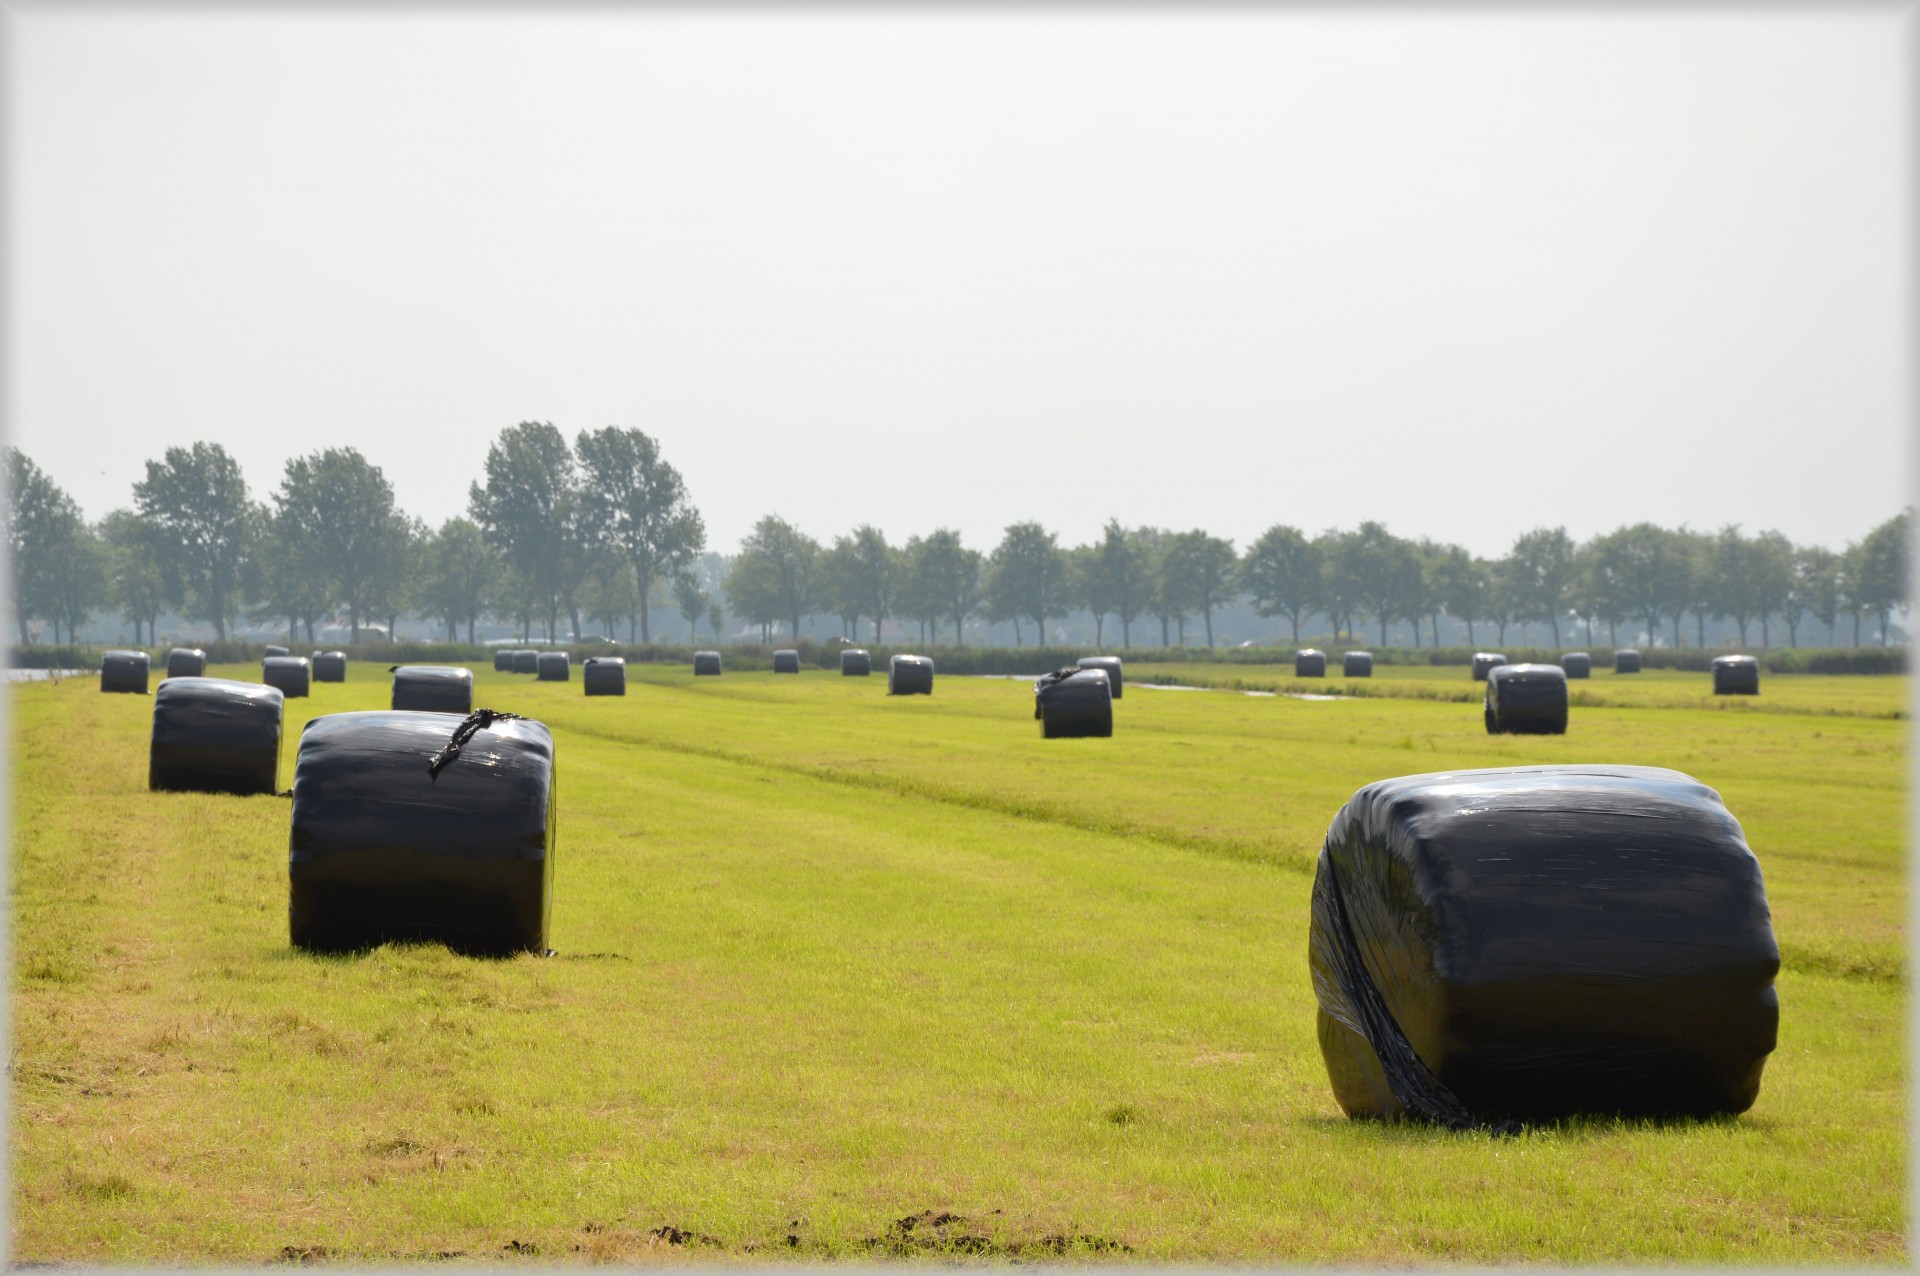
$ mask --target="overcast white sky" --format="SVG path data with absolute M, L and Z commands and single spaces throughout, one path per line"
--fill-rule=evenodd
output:
M 386 470 L 404 507 L 434 523 L 461 511 L 492 436 L 515 421 L 638 426 L 658 437 L 727 552 L 760 514 L 776 510 L 823 539 L 869 520 L 897 539 L 947 524 L 988 548 L 1006 523 L 1031 517 L 1080 542 L 1109 517 L 1249 539 L 1277 520 L 1315 531 L 1371 518 L 1496 554 L 1526 527 L 1562 523 L 1581 538 L 1631 520 L 1768 528 L 1838 546 L 1907 500 L 1906 21 L 1900 9 L 1696 13 L 963 11 L 185 12 L 25 8 L 12 25 L 11 437 L 96 516 L 125 503 L 145 459 L 198 438 L 223 442 L 264 497 L 291 454 L 351 444 Z

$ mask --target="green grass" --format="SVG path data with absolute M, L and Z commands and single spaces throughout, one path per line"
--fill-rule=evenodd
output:
M 934 698 L 885 698 L 884 679 L 736 674 L 696 681 L 680 669 L 636 666 L 624 700 L 479 669 L 477 702 L 541 717 L 559 742 L 561 816 L 551 959 L 470 960 L 427 945 L 320 960 L 286 946 L 286 801 L 145 792 L 146 698 L 99 695 L 88 682 L 14 687 L 13 1198 L 16 1258 L 169 1261 L 539 1261 L 892 1256 L 1362 1261 L 1905 1261 L 1905 776 L 1904 679 L 1767 678 L 1765 703 L 1845 702 L 1848 714 L 1717 709 L 1659 675 L 1621 691 L 1648 703 L 1577 711 L 1567 738 L 1486 737 L 1474 704 L 1380 697 L 1335 702 L 1130 690 L 1112 741 L 1041 741 L 1022 682 L 942 678 Z M 1305 950 L 1312 857 L 1337 805 L 1367 780 L 1423 769 L 1577 760 L 1675 765 L 1721 790 L 1763 862 L 1783 953 L 1781 1039 L 1753 1111 L 1735 1120 L 1662 1125 L 1578 1122 L 1509 1139 L 1347 1122 L 1331 1099 L 1315 1042 Z M 385 669 L 356 663 L 347 682 L 289 702 L 282 784 L 308 716 L 386 704 Z

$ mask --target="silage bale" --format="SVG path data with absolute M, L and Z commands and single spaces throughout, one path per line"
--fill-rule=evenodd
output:
M 114 649 L 104 652 L 100 672 L 100 688 L 101 692 L 147 694 L 150 668 L 150 656 L 144 651 Z
M 1111 687 L 1104 670 L 1065 667 L 1044 676 L 1035 682 L 1035 718 L 1040 721 L 1042 738 L 1110 737 L 1112 733 L 1112 702 Z
M 854 676 L 865 677 L 871 675 L 871 658 L 868 650 L 857 648 L 843 649 L 840 655 L 841 673 L 845 676 Z
M 156 690 L 150 746 L 149 789 L 159 791 L 192 791 L 242 794 L 273 793 L 276 789 L 284 694 L 274 687 L 225 679 L 191 676 L 165 679 Z
M 571 667 L 569 654 L 565 652 L 546 651 L 538 653 L 536 671 L 538 681 L 570 681 L 570 673 Z
M 1564 734 L 1568 728 L 1569 696 L 1565 671 L 1556 665 L 1523 663 L 1502 665 L 1489 670 L 1483 707 L 1488 734 Z
M 1639 674 L 1642 670 L 1642 659 L 1641 654 L 1637 649 L 1616 649 L 1615 656 L 1615 674 Z
M 695 676 L 720 676 L 722 671 L 721 653 L 713 650 L 695 651 L 693 662 L 693 672 Z
M 1507 664 L 1507 659 L 1502 653 L 1478 652 L 1471 657 L 1471 677 L 1473 681 L 1486 681 L 1489 673 L 1492 669 Z
M 553 739 L 544 724 L 481 710 L 456 723 L 443 714 L 416 712 L 350 712 L 313 719 L 300 740 L 294 781 L 289 861 L 289 919 L 292 944 L 312 951 L 349 951 L 391 941 L 438 940 L 463 953 L 546 952 L 556 828 Z M 455 756 L 441 762 L 456 740 Z
M 313 682 L 340 683 L 346 682 L 347 658 L 344 652 L 336 650 L 315 653 L 311 658 L 311 667 Z
M 493 667 L 496 672 L 513 672 L 513 666 L 514 650 L 501 648 L 495 651 L 493 659 Z
M 800 660 L 798 651 L 794 649 L 782 649 L 772 652 L 772 671 L 776 674 L 798 674 L 800 670 Z
M 898 654 L 890 658 L 888 677 L 888 695 L 933 695 L 934 675 L 934 661 L 922 655 Z
M 1078 668 L 1103 670 L 1107 674 L 1113 699 L 1123 698 L 1123 666 L 1121 658 L 1116 656 L 1089 656 L 1079 658 L 1076 663 Z
M 1366 651 L 1349 651 L 1343 654 L 1343 676 L 1349 678 L 1370 678 L 1373 671 L 1373 654 Z
M 1325 678 L 1326 669 L 1326 656 L 1324 652 L 1313 648 L 1297 650 L 1295 657 L 1295 677 Z
M 1773 984 L 1779 961 L 1759 865 L 1717 794 L 1680 772 L 1648 767 L 1546 766 L 1419 775 L 1381 781 L 1359 790 L 1332 820 L 1318 861 L 1312 897 L 1309 950 L 1322 1053 L 1336 1099 L 1350 1117 L 1411 1116 L 1458 1128 L 1507 1121 L 1552 1121 L 1584 1112 L 1646 1117 L 1738 1113 L 1752 1106 L 1777 1031 L 1778 1005 Z
M 290 651 L 286 646 L 274 644 L 266 644 L 263 648 L 263 659 L 269 657 L 282 657 L 290 655 Z
M 626 691 L 626 663 L 624 657 L 612 656 L 586 658 L 583 664 L 583 680 L 584 694 L 588 696 L 624 696 Z
M 539 652 L 533 649 L 522 649 L 512 652 L 511 672 L 518 674 L 538 674 Z
M 310 669 L 308 658 L 284 655 L 264 657 L 262 682 L 278 689 L 288 698 L 306 697 L 309 693 Z
M 1591 661 L 1590 655 L 1584 651 L 1563 654 L 1561 665 L 1568 679 L 1590 679 Z
M 1760 670 L 1757 658 L 1747 655 L 1722 655 L 1714 658 L 1712 662 L 1713 691 L 1715 695 L 1758 695 Z
M 396 711 L 412 711 L 467 715 L 473 708 L 473 673 L 466 668 L 455 666 L 401 665 L 392 667 L 391 708 Z
M 203 649 L 175 647 L 169 650 L 166 663 L 166 677 L 199 677 L 205 675 L 206 663 L 206 654 Z

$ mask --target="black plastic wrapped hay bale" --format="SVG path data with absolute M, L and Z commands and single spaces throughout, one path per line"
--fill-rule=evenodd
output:
M 1775 1045 L 1779 1009 L 1773 985 L 1779 959 L 1759 865 L 1717 794 L 1684 774 L 1660 768 L 1548 766 L 1407 776 L 1370 784 L 1347 801 L 1330 826 L 1314 877 L 1309 949 L 1321 1047 L 1336 1100 L 1351 1117 L 1411 1116 L 1458 1128 L 1509 1121 L 1550 1121 L 1581 1113 L 1655 1117 L 1740 1113 L 1754 1104 L 1765 1059 Z
M 1509 663 L 1503 653 L 1477 652 L 1471 657 L 1471 677 L 1473 681 L 1486 681 L 1491 670 Z
M 1123 667 L 1121 658 L 1116 656 L 1089 656 L 1080 658 L 1075 662 L 1080 669 L 1099 669 L 1107 674 L 1113 699 L 1123 698 Z
M 276 657 L 284 657 L 290 655 L 289 649 L 285 646 L 274 644 L 266 644 L 263 648 L 263 658 Z
M 1591 670 L 1591 656 L 1585 652 L 1564 653 L 1560 663 L 1568 679 L 1589 679 Z
M 537 659 L 537 681 L 570 681 L 571 666 L 569 654 L 565 652 L 540 652 Z
M 496 649 L 493 660 L 493 667 L 496 672 L 513 672 L 513 665 L 514 651 L 509 649 Z
M 166 677 L 198 677 L 205 676 L 206 656 L 204 649 L 175 647 L 169 650 L 166 663 Z
M 1523 663 L 1498 666 L 1489 671 L 1484 706 L 1486 730 L 1490 734 L 1565 734 L 1568 722 L 1569 698 L 1565 671 L 1557 665 Z
M 898 654 L 890 658 L 888 676 L 888 695 L 933 695 L 935 664 L 929 657 L 907 654 Z
M 391 941 L 436 940 L 464 953 L 497 955 L 546 951 L 555 842 L 554 751 L 550 731 L 538 721 L 495 717 L 484 710 L 458 722 L 431 712 L 351 712 L 312 719 L 301 739 L 295 768 L 289 860 L 291 940 L 297 948 L 347 952 Z M 429 761 L 471 726 L 471 735 L 436 775 L 429 773 Z
M 1370 678 L 1373 671 L 1373 654 L 1366 651 L 1349 651 L 1343 654 L 1343 676 L 1349 678 Z
M 721 676 L 721 654 L 717 651 L 695 651 L 693 662 L 693 672 L 695 676 Z
M 1642 662 L 1641 653 L 1635 649 L 1616 649 L 1614 661 L 1616 674 L 1639 674 L 1642 670 Z
M 1067 667 L 1043 676 L 1035 684 L 1035 717 L 1040 721 L 1042 737 L 1047 739 L 1095 737 L 1111 737 L 1113 724 L 1111 687 L 1104 670 Z
M 337 651 L 316 652 L 311 658 L 311 673 L 313 682 L 336 683 L 346 682 L 347 659 L 345 652 Z
M 164 680 L 156 690 L 150 748 L 149 789 L 160 791 L 187 791 L 268 795 L 276 791 L 284 696 L 278 689 L 261 684 L 206 677 L 183 677 Z
M 1324 678 L 1326 671 L 1326 654 L 1318 649 L 1307 648 L 1298 650 L 1295 656 L 1295 676 L 1303 678 Z
M 1747 655 L 1724 655 L 1713 658 L 1712 666 L 1713 692 L 1717 695 L 1758 695 L 1760 690 L 1759 683 L 1760 670 L 1757 658 Z
M 871 675 L 871 656 L 867 650 L 856 648 L 842 649 L 840 656 L 841 672 L 843 676 L 867 677 Z
M 783 649 L 772 652 L 772 671 L 776 674 L 798 674 L 800 670 L 800 660 L 798 651 L 794 649 Z
M 392 667 L 391 708 L 396 711 L 412 711 L 467 715 L 473 710 L 473 675 L 469 669 L 455 666 L 402 665 Z
M 101 692 L 147 694 L 150 668 L 150 657 L 143 651 L 114 649 L 104 652 L 100 672 L 100 688 Z
M 306 697 L 310 692 L 310 667 L 307 658 L 284 655 L 263 658 L 263 683 L 276 688 L 289 698 Z
M 532 649 L 523 649 L 512 652 L 511 672 L 518 674 L 538 674 L 538 668 L 539 652 Z
M 583 680 L 584 694 L 588 696 L 624 696 L 626 691 L 626 665 L 624 657 L 604 656 L 587 658 L 583 664 Z

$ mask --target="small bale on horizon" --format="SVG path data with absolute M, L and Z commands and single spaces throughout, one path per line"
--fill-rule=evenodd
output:
M 1639 674 L 1642 670 L 1642 655 L 1637 649 L 1628 648 L 1615 650 L 1615 674 Z
M 1295 655 L 1294 664 L 1295 676 L 1301 678 L 1324 678 L 1326 674 L 1326 656 L 1324 652 L 1314 648 L 1298 649 Z
M 1107 674 L 1113 699 L 1123 698 L 1123 664 L 1120 657 L 1109 655 L 1097 655 L 1078 658 L 1076 665 L 1082 669 L 1101 669 Z
M 1585 652 L 1571 652 L 1563 655 L 1561 665 L 1568 679 L 1589 679 L 1591 670 L 1591 656 Z
M 1723 655 L 1714 658 L 1712 665 L 1713 693 L 1717 695 L 1759 695 L 1760 669 L 1758 659 L 1750 655 Z
M 310 668 L 308 658 L 286 655 L 264 657 L 262 683 L 276 688 L 289 698 L 308 697 L 310 686 Z
M 693 672 L 695 676 L 720 676 L 722 671 L 721 652 L 713 650 L 695 651 L 693 661 Z
M 860 648 L 848 648 L 842 650 L 840 654 L 841 672 L 843 676 L 856 676 L 863 677 L 871 675 L 871 656 L 868 650 Z
M 473 709 L 473 675 L 470 670 L 459 666 L 402 665 L 393 667 L 390 706 L 392 710 L 468 715 Z
M 626 663 L 624 657 L 612 656 L 588 657 L 583 663 L 583 689 L 586 696 L 624 696 L 626 691 Z
M 781 649 L 772 652 L 772 672 L 776 674 L 798 674 L 800 670 L 800 658 L 797 649 Z
M 1490 734 L 1564 734 L 1568 728 L 1569 696 L 1565 671 L 1558 665 L 1523 663 L 1497 666 L 1489 671 L 1483 706 L 1486 731 Z
M 538 674 L 539 651 L 532 649 L 519 649 L 511 653 L 511 672 L 518 674 Z
M 1348 651 L 1343 654 L 1343 676 L 1347 678 L 1370 678 L 1373 671 L 1373 654 L 1368 651 Z
M 200 676 L 165 679 L 156 691 L 149 754 L 149 789 L 153 791 L 192 791 L 246 795 L 275 793 L 285 697 L 281 691 L 267 685 Z
M 562 651 L 543 651 L 537 653 L 536 674 L 538 681 L 570 681 L 571 665 L 569 653 Z
M 896 654 L 890 658 L 888 676 L 888 695 L 933 695 L 934 663 L 930 657 L 910 654 Z
M 147 694 L 150 669 L 150 656 L 144 651 L 113 649 L 104 652 L 100 672 L 99 687 L 102 692 L 114 693 Z
M 501 648 L 495 651 L 493 659 L 493 667 L 496 672 L 513 672 L 513 666 L 514 650 Z

